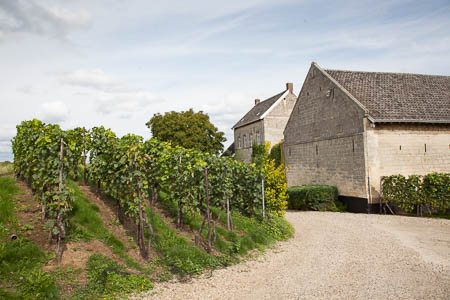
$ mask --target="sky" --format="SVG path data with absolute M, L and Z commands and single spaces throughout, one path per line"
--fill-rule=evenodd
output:
M 232 127 L 253 105 L 256 98 L 263 100 L 283 91 L 287 82 L 294 82 L 294 90 L 297 95 L 312 61 L 316 61 L 322 68 L 368 71 L 397 72 L 450 75 L 450 1 L 415 1 L 401 0 L 377 1 L 355 0 L 348 1 L 240 0 L 215 1 L 211 0 L 170 1 L 104 0 L 0 0 L 0 161 L 12 160 L 11 139 L 15 134 L 15 126 L 24 120 L 38 118 L 48 123 L 59 123 L 64 130 L 80 126 L 92 127 L 102 125 L 113 130 L 120 136 L 129 132 L 151 138 L 150 130 L 144 124 L 156 113 L 194 109 L 209 114 L 213 124 L 226 134 L 226 147 L 233 141 Z

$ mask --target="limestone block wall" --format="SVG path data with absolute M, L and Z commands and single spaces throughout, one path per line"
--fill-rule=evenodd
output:
M 255 144 L 257 140 L 257 134 L 259 131 L 260 139 L 260 144 L 264 139 L 264 124 L 262 120 L 256 122 L 237 128 L 234 131 L 235 146 L 236 156 L 237 160 L 244 162 L 249 163 L 251 162 L 252 150 L 252 145 Z M 246 139 L 245 146 L 244 144 L 244 135 Z M 251 142 L 251 136 L 253 140 L 253 144 Z M 240 143 L 238 142 L 240 137 Z
M 312 64 L 300 94 L 284 132 L 284 155 L 287 168 L 287 186 L 293 186 L 309 184 L 316 184 L 333 185 L 338 187 L 340 195 L 361 198 L 367 198 L 367 190 L 364 148 L 364 111 Z
M 433 172 L 450 172 L 450 124 L 410 124 L 406 123 L 402 124 L 379 124 L 377 123 L 374 128 L 367 128 L 367 135 L 368 174 L 370 177 L 372 202 L 379 202 L 380 182 L 381 176 L 387 176 L 395 174 L 402 174 L 406 176 L 413 174 L 425 174 Z
M 367 198 L 365 177 L 364 160 L 364 147 L 363 134 L 355 134 L 357 135 L 332 139 L 327 139 L 314 142 L 296 144 L 287 146 L 285 157 L 287 164 L 287 176 L 288 186 L 309 185 L 330 185 L 338 187 L 340 195 L 362 198 Z
M 284 137 L 283 132 L 289 119 L 291 113 L 294 107 L 297 98 L 295 94 L 289 93 L 285 98 L 280 101 L 278 105 L 277 105 L 265 116 L 264 121 L 264 135 L 265 141 L 270 142 L 271 146 L 273 146 L 281 141 Z

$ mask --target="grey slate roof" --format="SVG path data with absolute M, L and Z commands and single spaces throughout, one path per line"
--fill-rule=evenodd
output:
M 393 73 L 366 72 L 333 70 L 325 69 L 325 71 L 341 85 L 367 109 L 370 117 L 374 118 L 375 121 L 412 122 L 436 122 L 450 123 L 450 76 L 425 75 L 415 74 Z
M 286 92 L 286 90 L 282 92 L 259 103 L 252 107 L 252 109 L 232 127 L 232 129 L 240 127 L 256 121 L 259 120 L 262 115 Z

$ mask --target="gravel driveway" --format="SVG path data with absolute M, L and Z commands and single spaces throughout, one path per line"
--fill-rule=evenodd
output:
M 315 212 L 287 212 L 286 217 L 295 226 L 296 234 L 290 241 L 280 243 L 257 258 L 225 269 L 213 271 L 212 275 L 205 274 L 186 283 L 178 282 L 161 283 L 148 295 L 148 299 L 450 299 L 450 220 L 362 214 Z M 139 300 L 146 296 L 140 295 Z

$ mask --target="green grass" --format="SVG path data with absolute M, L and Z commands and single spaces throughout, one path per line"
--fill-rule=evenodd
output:
M 217 238 L 214 247 L 225 255 L 232 256 L 236 254 L 241 255 L 247 254 L 250 250 L 255 249 L 263 250 L 267 246 L 272 244 L 277 241 L 290 238 L 293 234 L 294 230 L 290 223 L 286 221 L 284 217 L 280 217 L 275 215 L 270 215 L 270 217 L 262 222 L 255 218 L 245 216 L 236 211 L 232 211 L 232 218 L 234 231 L 229 231 L 225 228 L 226 220 L 226 214 L 217 207 L 211 207 L 213 218 L 219 220 L 221 226 L 216 226 L 216 232 Z M 188 225 L 193 231 L 199 231 L 203 219 L 198 213 L 192 212 L 184 213 L 184 223 Z M 161 191 L 159 199 L 165 208 L 174 219 L 177 214 L 177 203 L 165 193 Z M 208 231 L 204 229 L 202 235 L 206 238 Z
M 0 279 L 0 298 L 13 299 L 34 299 L 38 298 L 47 299 L 56 299 L 59 297 L 58 292 L 54 278 L 50 274 L 43 272 L 41 266 L 55 256 L 43 251 L 35 244 L 19 234 L 18 238 L 14 240 L 10 240 L 10 235 L 18 231 L 14 196 L 18 189 L 14 184 L 14 179 L 7 177 L 0 177 Z
M 200 274 L 204 269 L 217 267 L 224 265 L 224 260 L 220 258 L 208 254 L 191 244 L 184 238 L 180 236 L 162 220 L 160 216 L 148 210 L 147 212 L 149 216 L 155 235 L 152 241 L 152 247 L 161 255 L 161 259 L 166 265 L 170 267 L 173 272 L 181 274 Z
M 111 247 L 114 254 L 125 260 L 128 266 L 138 270 L 143 270 L 142 266 L 140 265 L 126 254 L 126 249 L 123 243 L 116 238 L 104 226 L 103 221 L 99 215 L 99 208 L 95 205 L 89 202 L 89 201 L 83 194 L 79 187 L 74 183 L 72 182 L 67 185 L 73 191 L 74 201 L 74 206 L 71 215 L 70 222 L 71 226 L 69 229 L 69 239 L 75 240 L 80 239 L 84 239 L 88 240 L 94 238 L 103 242 Z
M 0 224 L 5 224 L 9 222 L 15 222 L 15 205 L 12 196 L 18 191 L 18 187 L 14 185 L 15 181 L 12 177 L 0 177 Z
M 5 162 L 0 162 L 0 175 L 11 174 L 13 173 L 13 165 L 12 163 L 8 161 L 3 161 Z
M 125 272 L 125 267 L 119 264 L 111 258 L 96 253 L 91 255 L 87 263 L 87 285 L 85 289 L 78 289 L 70 299 L 113 299 L 125 297 L 130 293 L 138 293 L 150 290 L 153 288 L 153 283 L 143 275 L 138 275 L 130 274 Z

